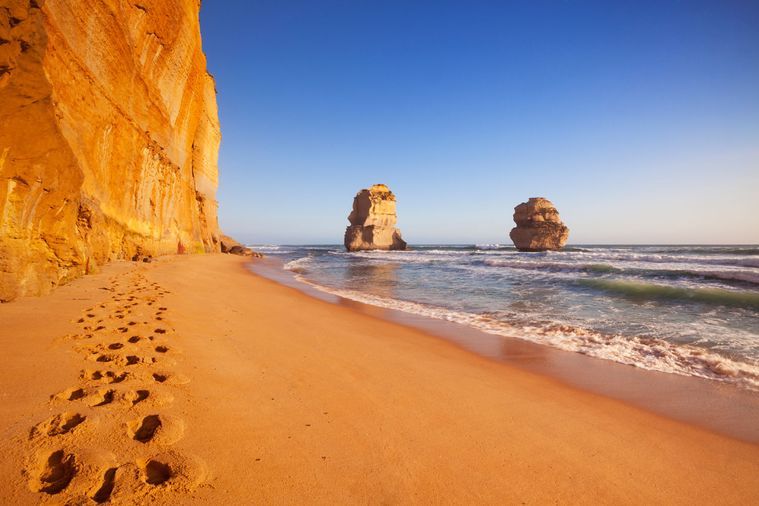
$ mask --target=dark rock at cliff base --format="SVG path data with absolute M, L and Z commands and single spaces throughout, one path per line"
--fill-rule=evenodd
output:
M 510 233 L 510 237 L 517 249 L 521 251 L 543 251 L 560 249 L 566 244 L 569 234 L 569 229 L 561 220 L 558 212 L 552 203 L 547 199 L 538 197 L 529 199 L 527 203 L 522 203 L 515 207 L 513 218 L 516 224 Z
M 245 256 L 251 256 L 257 258 L 262 258 L 263 255 L 245 246 L 228 236 L 222 234 L 220 241 L 221 252 L 224 253 Z
M 400 232 L 395 226 L 397 220 L 396 213 L 396 201 L 395 196 L 385 184 L 375 184 L 371 188 L 362 190 L 355 195 L 352 211 L 348 218 L 351 224 L 345 229 L 344 244 L 348 251 L 373 250 L 406 250 L 407 244 L 402 238 Z

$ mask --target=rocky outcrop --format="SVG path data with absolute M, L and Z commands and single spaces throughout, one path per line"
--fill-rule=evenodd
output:
M 224 253 L 245 256 L 250 256 L 256 258 L 263 258 L 263 255 L 243 245 L 229 236 L 223 235 L 220 238 L 220 242 L 221 252 Z
M 217 158 L 220 137 L 214 82 L 206 69 L 199 28 L 199 0 L 4 0 L 0 2 L 0 301 L 24 294 L 41 294 L 110 260 L 183 252 L 212 252 L 220 250 L 216 210 Z
M 540 198 L 530 198 L 527 203 L 522 203 L 515 207 L 513 218 L 516 224 L 510 233 L 510 237 L 517 249 L 521 251 L 541 251 L 561 249 L 567 242 L 569 234 L 569 228 L 563 224 L 555 207 L 548 199 Z
M 347 251 L 372 250 L 405 250 L 407 245 L 402 238 L 399 230 L 394 227 L 397 221 L 395 196 L 388 187 L 382 184 L 375 184 L 371 188 L 362 190 L 355 195 L 352 211 L 348 217 L 351 225 L 347 227 L 344 238 L 344 243 Z

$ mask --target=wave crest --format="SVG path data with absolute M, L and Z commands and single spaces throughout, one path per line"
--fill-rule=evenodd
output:
M 632 299 L 647 300 L 671 300 L 676 301 L 681 300 L 737 307 L 759 309 L 759 292 L 728 290 L 713 288 L 689 288 L 613 279 L 580 279 L 578 284 L 605 291 L 622 295 Z

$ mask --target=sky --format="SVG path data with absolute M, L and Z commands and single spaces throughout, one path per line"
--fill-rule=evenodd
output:
M 201 26 L 208 67 L 216 81 L 222 137 L 219 165 L 219 214 L 222 230 L 244 242 L 260 244 L 340 244 L 355 193 L 375 183 L 386 183 L 397 196 L 398 228 L 409 243 L 508 244 L 514 205 L 540 195 L 553 201 L 570 230 L 570 244 L 610 244 L 759 243 L 759 1 L 661 1 L 295 0 L 207 0 L 202 3 Z

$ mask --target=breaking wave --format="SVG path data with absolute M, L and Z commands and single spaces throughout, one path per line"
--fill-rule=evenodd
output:
M 686 288 L 631 281 L 607 279 L 582 279 L 577 282 L 582 285 L 640 300 L 661 300 L 692 301 L 711 304 L 759 309 L 759 293 L 755 292 L 726 290 L 714 288 Z

